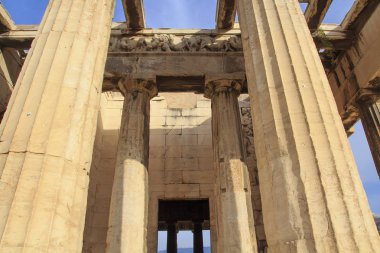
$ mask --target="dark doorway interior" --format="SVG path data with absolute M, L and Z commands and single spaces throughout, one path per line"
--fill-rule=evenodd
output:
M 194 253 L 203 253 L 203 241 L 202 230 L 210 230 L 210 219 L 209 202 L 207 198 L 206 200 L 159 200 L 158 227 L 158 231 L 167 231 L 167 253 L 177 253 L 177 234 L 179 230 L 191 230 L 193 233 L 193 245 Z

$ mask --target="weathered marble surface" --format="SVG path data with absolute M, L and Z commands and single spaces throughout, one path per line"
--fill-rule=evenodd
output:
M 112 253 L 115 252 L 147 252 L 148 201 L 149 197 L 148 178 L 149 144 L 150 99 L 157 95 L 157 89 L 154 78 L 150 79 L 146 78 L 127 77 L 120 80 L 119 85 L 125 96 L 119 137 L 115 171 L 110 208 L 109 223 L 107 235 L 107 245 L 106 252 Z
M 266 237 L 268 244 L 268 252 L 376 252 L 380 251 L 380 240 L 344 129 L 342 125 L 328 81 L 302 12 L 297 1 L 267 0 L 239 0 L 238 5 L 247 76 L 254 124 L 255 146 L 260 181 L 265 183 L 260 184 L 260 188 Z
M 113 0 L 90 0 L 86 1 L 66 0 L 50 1 L 36 37 L 30 50 L 19 77 L 0 128 L 0 244 L 0 252 L 80 252 L 82 247 L 89 173 L 96 128 L 97 114 L 107 52 L 107 47 L 111 30 L 111 22 L 114 5 Z
M 211 99 L 212 107 L 212 130 L 214 159 L 215 181 L 215 202 L 217 224 L 218 252 L 234 253 L 245 252 L 257 252 L 257 246 L 252 207 L 251 197 L 251 193 L 248 170 L 246 164 L 246 158 L 243 146 L 243 139 L 240 116 L 240 112 L 237 98 L 241 90 L 242 83 L 244 78 L 236 80 L 221 76 L 222 77 L 211 78 L 207 77 L 206 82 L 205 96 Z

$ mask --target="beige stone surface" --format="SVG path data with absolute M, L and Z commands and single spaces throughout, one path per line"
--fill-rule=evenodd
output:
M 305 21 L 295 1 L 271 0 L 242 0 L 219 2 L 218 23 L 223 19 L 231 23 L 238 2 L 244 48 L 245 66 L 239 30 L 165 29 L 127 30 L 127 26 L 143 27 L 143 0 L 123 0 L 128 23 L 114 23 L 109 44 L 109 38 L 114 0 L 55 0 L 50 3 L 36 36 L 37 26 L 16 26 L 0 3 L 0 29 L 7 32 L 0 34 L 0 120 L 4 116 L 0 131 L 0 252 L 106 252 L 108 235 L 108 252 L 157 252 L 158 204 L 160 200 L 185 200 L 208 199 L 210 204 L 210 226 L 213 252 L 257 252 L 266 252 L 266 240 L 269 246 L 268 252 L 380 252 L 380 242 L 356 168 L 334 104 L 331 88 L 346 130 L 361 117 L 376 164 L 379 159 L 379 110 L 378 99 L 380 64 L 379 29 L 380 5 L 375 1 L 357 0 L 341 25 L 320 26 L 334 28 L 325 32 L 328 50 L 343 42 L 337 50 L 345 49 L 331 65 L 327 64 L 329 86 Z M 232 87 L 223 86 L 219 92 L 229 94 L 213 99 L 213 112 L 210 99 L 186 91 L 203 92 L 204 76 L 208 84 L 220 80 L 219 76 L 231 76 L 228 82 L 247 73 L 250 96 L 241 96 L 238 103 Z M 141 81 L 156 75 L 161 89 L 178 93 L 162 93 L 149 103 L 149 90 L 132 82 L 117 86 L 118 78 L 131 74 Z M 312 0 L 305 14 L 310 28 L 318 27 L 331 1 Z M 21 73 L 23 52 L 15 50 L 28 45 L 35 38 Z M 100 86 L 107 57 L 105 80 Z M 7 103 L 14 88 L 12 99 Z M 211 131 L 213 113 L 213 136 Z
M 16 28 L 16 24 L 15 26 L 14 22 L 7 11 L 4 7 L 3 4 L 0 4 L 0 20 L 1 28 L 5 30 L 13 30 Z
M 119 81 L 119 85 L 124 92 L 125 96 L 118 144 L 115 173 L 113 182 L 110 209 L 106 252 L 147 252 L 148 194 L 149 194 L 148 183 L 149 137 L 149 125 L 150 99 L 158 93 L 154 79 L 140 79 L 124 78 Z
M 86 218 L 84 234 L 84 242 L 82 252 L 105 252 L 108 226 L 110 203 L 116 162 L 117 146 L 119 138 L 119 130 L 121 122 L 121 118 L 123 102 L 123 98 L 122 94 L 114 92 L 102 93 L 96 134 L 90 175 L 90 179 L 87 202 Z M 114 110 L 118 110 L 118 117 L 116 120 Z M 118 104 L 118 108 L 114 107 Z
M 217 250 L 216 246 L 217 242 L 214 204 L 214 182 L 212 142 L 211 138 L 207 138 L 207 145 L 203 141 L 205 136 L 211 136 L 211 101 L 201 95 L 187 93 L 188 97 L 193 96 L 192 100 L 196 101 L 193 109 L 168 108 L 168 103 L 173 106 L 166 98 L 177 94 L 164 93 L 152 99 L 150 111 L 150 144 L 148 172 L 149 176 L 149 198 L 148 247 L 148 252 L 155 252 L 157 245 L 157 205 L 159 199 L 188 199 L 209 198 L 211 210 L 211 221 L 212 229 L 211 236 L 213 243 L 213 253 Z M 106 233 L 107 229 L 111 194 L 110 190 L 113 183 L 114 169 L 116 158 L 116 149 L 119 137 L 118 133 L 120 128 L 121 114 L 124 98 L 119 92 L 104 92 L 101 97 L 101 108 L 99 113 L 97 131 L 94 150 L 94 156 L 90 176 L 90 185 L 87 209 L 83 252 L 105 252 L 106 242 Z M 207 117 L 206 124 L 196 126 L 166 125 L 165 118 L 173 115 L 191 117 Z M 193 138 L 177 138 L 175 145 L 167 145 L 164 141 L 170 135 L 180 136 L 185 135 L 196 135 L 197 142 L 187 143 Z M 161 125 L 152 125 L 154 112 L 159 112 L 163 119 Z M 197 116 L 197 108 L 208 108 L 209 116 Z M 246 95 L 239 98 L 242 107 L 248 108 L 249 104 Z M 158 146 L 152 145 L 152 137 L 158 135 L 163 142 Z M 254 162 L 247 163 L 249 170 L 254 170 Z M 183 104 L 179 101 L 175 102 L 180 107 L 189 103 Z M 202 140 L 202 144 L 198 144 L 198 134 Z M 187 161 L 193 162 L 192 167 Z
M 214 158 L 215 180 L 214 182 L 215 186 L 216 202 L 215 204 L 217 224 L 217 242 L 218 252 L 257 252 L 257 247 L 252 210 L 250 184 L 248 170 L 245 161 L 246 156 L 244 152 L 242 138 L 242 132 L 239 107 L 237 98 L 240 92 L 242 80 L 236 80 L 221 79 L 208 81 L 205 93 L 207 97 L 211 98 L 212 104 L 212 130 Z
M 0 186 L 0 238 L 0 252 L 77 252 L 81 250 L 85 214 L 89 172 L 96 127 L 97 113 L 111 25 L 114 2 L 109 0 L 99 1 L 58 1 L 50 1 L 36 38 L 33 43 L 14 90 L 6 113 L 0 128 L 0 151 L 3 162 L 0 168 L 1 177 Z
M 305 21 L 297 2 L 274 0 L 263 1 L 255 0 L 240 0 L 238 5 L 245 57 L 249 91 L 251 96 L 256 150 L 260 181 L 265 183 L 260 185 L 265 227 L 269 252 L 376 252 L 380 250 L 380 241 L 343 127 L 325 74 Z
M 203 96 L 188 93 L 187 96 L 194 96 L 196 102 L 193 109 L 182 109 L 178 108 L 168 109 L 166 97 L 173 94 L 166 93 L 152 99 L 150 111 L 151 115 L 159 111 L 164 119 L 160 126 L 150 124 L 149 182 L 149 197 L 148 248 L 148 252 L 155 252 L 157 245 L 157 207 L 159 199 L 188 199 L 209 198 L 211 210 L 211 222 L 212 228 L 211 237 L 213 245 L 213 253 L 217 250 L 217 239 L 214 204 L 214 182 L 212 140 L 207 138 L 209 142 L 205 146 L 194 142 L 191 146 L 185 141 L 189 138 L 178 138 L 174 146 L 170 145 L 156 146 L 152 145 L 151 138 L 156 135 L 164 135 L 160 139 L 165 139 L 170 135 L 200 135 L 202 139 L 206 135 L 211 137 L 211 101 Z M 83 252 L 105 252 L 106 242 L 106 233 L 107 229 L 111 194 L 110 190 L 113 183 L 114 169 L 116 158 L 116 149 L 119 137 L 118 133 L 120 126 L 121 114 L 124 98 L 119 92 L 104 92 L 101 97 L 101 108 L 99 113 L 97 131 L 94 150 L 94 157 L 90 174 L 90 183 L 85 227 Z M 195 126 L 166 125 L 165 118 L 175 115 L 179 117 L 184 116 L 197 118 L 197 108 L 208 108 L 209 116 L 206 124 Z M 249 107 L 248 95 L 243 95 L 238 98 L 242 112 Z M 255 223 L 256 229 L 262 235 L 257 234 L 258 240 L 264 240 L 262 222 Z M 246 162 L 250 173 L 255 175 L 255 159 Z M 261 205 L 252 203 L 255 218 L 260 216 Z M 257 201 L 258 191 L 257 181 L 251 181 L 251 185 L 257 187 L 252 196 L 252 202 Z M 252 125 L 251 119 L 244 116 L 242 120 L 243 129 L 248 124 Z M 246 143 L 250 150 L 247 154 L 248 158 L 252 157 L 253 148 L 250 143 Z M 186 160 L 193 161 L 193 167 L 186 167 Z M 243 133 L 252 137 L 248 129 Z M 153 123 L 152 115 L 149 122 Z M 180 101 L 176 102 L 181 107 Z M 176 164 L 171 163 L 176 159 Z
M 265 252 L 266 242 L 266 238 L 264 230 L 263 217 L 262 211 L 261 196 L 259 186 L 259 180 L 256 155 L 254 147 L 254 140 L 252 120 L 249 97 L 247 94 L 239 95 L 239 102 L 241 117 L 243 137 L 243 144 L 246 156 L 246 164 L 248 169 L 250 181 L 251 191 L 251 196 L 252 208 L 254 220 L 255 225 L 256 237 L 258 244 L 258 252 Z
M 148 252 L 152 253 L 156 252 L 157 246 L 157 206 L 159 199 L 188 199 L 213 198 L 214 192 L 210 187 L 213 183 L 214 178 L 212 158 L 211 121 L 211 112 L 210 101 L 201 95 L 197 95 L 190 93 L 160 93 L 158 97 L 153 98 L 151 102 L 151 122 L 150 137 L 156 140 L 155 145 L 150 141 L 149 180 L 149 190 L 150 194 L 148 232 Z M 211 222 L 211 228 L 213 234 L 215 230 L 215 221 L 212 217 Z M 215 237 L 213 244 L 216 244 Z M 210 209 L 212 214 L 214 209 Z

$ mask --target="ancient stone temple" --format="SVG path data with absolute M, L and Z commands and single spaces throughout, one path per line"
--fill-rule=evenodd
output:
M 277 253 L 380 252 L 380 239 L 347 138 L 355 122 L 361 119 L 380 176 L 380 2 L 376 0 L 356 0 L 341 25 L 321 24 L 332 0 L 309 0 L 304 14 L 296 0 L 218 0 L 215 29 L 150 29 L 145 27 L 143 0 L 122 0 L 126 17 L 125 23 L 112 23 L 115 0 L 51 0 L 40 24 L 24 26 L 14 24 L 4 8 L 0 7 L 0 69 L 0 252 L 115 252 L 132 253 L 157 252 L 158 231 L 167 231 L 167 253 L 177 252 L 177 232 L 190 229 L 194 235 L 194 252 L 203 252 L 202 230 L 210 230 L 212 253 Z M 236 11 L 240 22 L 234 23 Z

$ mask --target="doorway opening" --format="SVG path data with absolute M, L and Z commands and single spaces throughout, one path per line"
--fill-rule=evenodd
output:
M 204 239 L 208 240 L 210 238 L 204 238 L 204 235 L 209 235 L 210 225 L 210 218 L 209 203 L 208 198 L 204 200 L 159 200 L 158 225 L 158 233 L 166 236 L 158 236 L 166 239 L 166 250 L 159 252 L 176 253 L 180 253 L 178 250 L 180 246 L 185 246 L 187 251 L 193 249 L 193 253 L 207 253 L 210 249 L 204 247 Z

